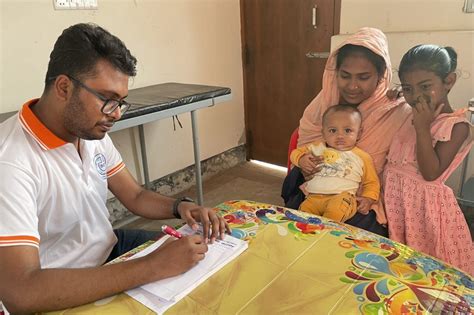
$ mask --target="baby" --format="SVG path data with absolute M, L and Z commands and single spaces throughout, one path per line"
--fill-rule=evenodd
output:
M 322 130 L 323 142 L 315 142 L 292 151 L 290 157 L 292 163 L 307 173 L 314 173 L 314 167 L 313 156 L 319 156 L 323 158 L 322 162 L 317 167 L 317 172 L 314 177 L 306 182 L 300 187 L 307 196 L 298 209 L 326 217 L 336 221 L 343 222 L 354 216 L 358 209 L 357 202 L 359 202 L 359 211 L 368 212 L 370 206 L 378 200 L 380 192 L 380 183 L 372 159 L 369 154 L 356 147 L 356 143 L 360 132 L 362 117 L 357 108 L 349 105 L 340 104 L 328 108 L 322 117 Z M 357 190 L 361 191 L 355 199 Z

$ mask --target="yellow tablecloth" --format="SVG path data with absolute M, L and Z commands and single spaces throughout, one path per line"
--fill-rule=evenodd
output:
M 216 207 L 233 229 L 233 236 L 250 241 L 248 250 L 230 263 L 170 309 L 165 314 L 261 314 L 286 313 L 321 314 L 325 313 L 342 314 L 416 314 L 448 312 L 472 313 L 474 309 L 474 279 L 461 271 L 403 245 L 356 228 L 297 211 L 252 201 L 228 201 Z M 58 313 L 63 314 L 83 312 L 99 314 L 150 314 L 154 312 L 123 294 L 83 306 Z

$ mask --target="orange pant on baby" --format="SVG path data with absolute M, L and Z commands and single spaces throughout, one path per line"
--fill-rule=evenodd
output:
M 343 222 L 355 215 L 357 211 L 357 204 L 355 196 L 347 191 L 339 194 L 326 195 L 314 194 L 309 194 L 299 207 L 300 210 L 322 216 L 336 221 Z

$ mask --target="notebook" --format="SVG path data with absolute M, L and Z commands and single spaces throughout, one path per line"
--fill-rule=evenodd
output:
M 248 248 L 248 243 L 244 241 L 226 234 L 223 240 L 217 240 L 212 244 L 208 244 L 208 251 L 205 256 L 206 257 L 194 267 L 183 274 L 173 277 L 146 284 L 139 288 L 127 291 L 128 295 L 138 300 L 150 308 L 160 313 L 164 311 L 163 306 L 167 309 L 173 305 L 188 294 L 212 275 L 238 256 Z M 144 256 L 153 251 L 164 243 L 170 236 L 166 235 L 159 240 L 142 251 L 131 257 L 131 259 Z M 202 227 L 196 232 L 192 230 L 189 226 L 186 225 L 178 230 L 183 235 L 202 234 Z M 157 302 L 156 308 L 152 307 L 153 300 Z

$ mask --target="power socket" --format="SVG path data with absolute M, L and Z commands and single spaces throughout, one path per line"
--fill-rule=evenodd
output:
M 90 9 L 94 10 L 98 9 L 98 0 L 53 0 L 53 5 L 55 10 L 90 10 Z
M 55 10 L 65 10 L 70 9 L 70 0 L 53 0 L 53 5 Z

